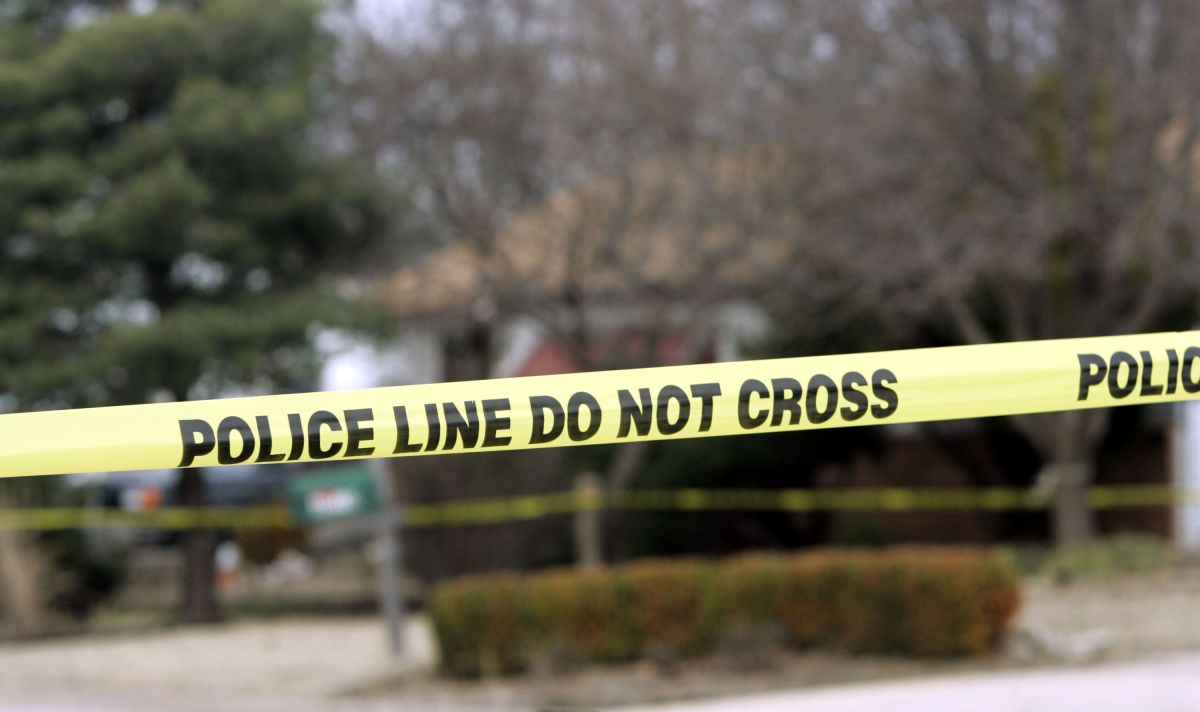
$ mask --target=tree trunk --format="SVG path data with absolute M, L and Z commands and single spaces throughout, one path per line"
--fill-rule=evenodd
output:
M 611 494 L 627 490 L 642 467 L 650 451 L 651 442 L 647 441 L 636 441 L 619 445 L 612 461 L 608 466 L 605 479 L 610 495 L 609 501 L 613 501 Z M 625 512 L 613 507 L 603 509 L 602 516 L 604 538 L 609 553 L 608 560 L 611 564 L 629 559 L 629 541 L 623 534 L 622 522 Z
M 1055 544 L 1060 548 L 1078 547 L 1090 543 L 1095 534 L 1094 516 L 1088 503 L 1087 492 L 1092 479 L 1093 467 L 1091 460 L 1078 460 L 1072 461 L 1051 462 L 1046 469 L 1053 473 L 1056 480 L 1053 499 L 1053 528 Z
M 0 529 L 0 617 L 17 636 L 33 635 L 44 632 L 46 613 L 46 586 L 47 560 L 25 531 L 9 529 Z
M 183 566 L 181 620 L 190 623 L 211 623 L 221 620 L 222 614 L 217 595 L 214 557 L 217 545 L 217 531 L 205 528 L 183 529 L 182 542 Z M 207 497 L 204 473 L 203 469 L 188 469 L 181 472 L 180 485 L 180 502 L 183 507 L 197 508 L 205 506 Z
M 573 523 L 574 545 L 575 553 L 574 558 L 576 566 L 583 568 L 596 568 L 603 564 L 602 541 L 603 509 L 590 507 L 594 504 L 600 504 L 603 500 L 603 492 L 600 478 L 592 472 L 585 472 L 575 478 L 575 495 L 581 499 L 581 506 L 574 512 Z
M 1108 426 L 1111 413 L 1106 409 L 1092 409 L 1014 417 L 1014 422 L 1044 457 L 1045 463 L 1034 489 L 1041 489 L 1052 498 L 1052 520 L 1055 545 L 1061 549 L 1088 544 L 1094 538 L 1096 529 L 1093 515 L 1087 497 L 1095 469 L 1095 453 L 1100 441 Z

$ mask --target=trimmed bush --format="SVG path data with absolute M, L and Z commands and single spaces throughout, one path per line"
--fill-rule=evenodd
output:
M 828 550 L 790 557 L 787 561 L 787 591 L 782 604 L 781 618 L 785 624 L 790 643 L 797 648 L 832 647 L 838 645 L 845 632 L 849 620 L 847 598 L 856 564 L 865 555 L 851 550 Z
M 510 575 L 482 578 L 464 578 L 441 586 L 431 600 L 430 613 L 439 644 L 442 670 L 457 677 L 497 676 L 521 672 L 527 668 L 532 648 L 528 633 L 530 626 L 525 585 L 517 578 Z
M 548 651 L 568 656 L 571 661 L 617 662 L 632 659 L 638 654 L 638 633 L 631 616 L 626 613 L 632 605 L 632 593 L 628 586 L 605 570 L 589 571 L 567 570 L 547 573 L 530 579 L 526 582 L 527 603 L 530 614 L 527 635 L 531 641 L 543 643 Z
M 978 655 L 993 649 L 999 642 L 1019 603 L 1019 589 L 1014 567 L 997 554 L 982 562 L 977 554 L 963 549 L 896 549 L 888 558 L 865 562 L 863 578 L 856 582 L 864 588 L 853 594 L 871 603 L 858 607 L 873 612 L 863 627 L 846 630 L 846 646 L 854 652 L 897 653 L 921 656 L 949 656 Z
M 902 647 L 919 655 L 953 656 L 982 654 L 994 649 L 1001 641 L 1009 623 L 1019 608 L 1020 591 L 1014 564 L 1001 554 L 994 554 L 988 565 L 981 565 L 964 551 L 941 551 L 939 558 L 921 567 L 911 566 L 902 581 L 905 592 L 907 622 L 903 629 Z M 906 555 L 912 561 L 920 554 L 910 550 Z M 943 616 L 931 615 L 934 610 L 942 610 Z
M 533 661 L 561 656 L 568 662 L 613 662 L 644 657 L 680 657 L 708 653 L 734 630 L 777 630 L 792 648 L 820 647 L 856 653 L 946 657 L 984 654 L 998 646 L 1019 604 L 1018 576 L 1009 558 L 991 552 L 961 548 L 900 548 L 880 550 L 828 550 L 795 555 L 751 554 L 713 563 L 696 559 L 642 561 L 611 569 L 554 571 L 521 578 L 512 575 L 463 579 L 434 589 L 429 607 L 441 649 L 441 667 L 446 674 L 469 677 L 509 674 L 526 670 Z
M 623 567 L 616 573 L 620 585 L 627 586 L 630 592 L 631 614 L 642 652 L 683 657 L 694 655 L 711 650 L 722 622 L 722 611 L 716 585 L 716 571 L 711 563 L 692 560 L 645 560 Z
M 792 595 L 792 578 L 788 569 L 788 559 L 780 555 L 755 553 L 733 557 L 723 562 L 717 571 L 717 593 L 724 607 L 725 620 L 728 625 L 749 627 L 767 625 L 786 627 L 786 604 Z

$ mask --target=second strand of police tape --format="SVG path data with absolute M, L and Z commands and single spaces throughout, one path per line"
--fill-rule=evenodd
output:
M 1034 511 L 1049 508 L 1049 500 L 1032 489 L 1009 487 L 963 488 L 889 488 L 789 489 L 658 489 L 610 491 L 582 490 L 498 498 L 478 498 L 403 506 L 403 521 L 406 528 L 469 526 L 533 520 L 550 516 L 605 509 L 650 512 L 774 511 L 791 512 L 844 511 L 914 512 L 919 511 Z M 0 510 L 0 529 L 51 530 L 89 528 L 139 528 L 176 530 L 194 528 L 283 528 L 296 526 L 287 507 L 269 505 L 239 508 L 168 508 L 141 512 L 88 508 L 29 508 Z M 1096 509 L 1163 507 L 1183 504 L 1200 506 L 1200 490 L 1186 490 L 1163 484 L 1094 485 L 1088 492 L 1088 504 Z

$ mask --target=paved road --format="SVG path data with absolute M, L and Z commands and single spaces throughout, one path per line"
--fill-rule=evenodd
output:
M 1128 710 L 1154 710 L 1158 712 L 1200 711 L 1200 655 L 1192 654 L 1143 661 L 1073 669 L 975 674 L 865 684 L 786 693 L 777 693 L 636 708 L 621 708 L 621 712 L 792 712 L 861 712 L 898 711 L 943 712 L 973 710 L 1028 712 L 1124 712 Z

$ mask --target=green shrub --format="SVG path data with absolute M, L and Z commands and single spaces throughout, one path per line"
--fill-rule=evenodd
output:
M 727 624 L 731 625 L 754 626 L 769 624 L 784 626 L 785 603 L 789 595 L 789 581 L 788 560 L 783 555 L 754 553 L 735 557 L 724 561 L 717 570 L 717 594 L 723 605 Z
M 785 561 L 786 580 L 784 597 L 781 602 L 780 619 L 785 627 L 790 644 L 798 648 L 809 648 L 832 643 L 844 628 L 845 613 L 842 600 L 849 582 L 850 566 L 856 555 L 849 552 L 827 551 L 795 556 Z
M 904 564 L 896 560 L 897 552 L 890 552 L 883 555 L 854 552 L 834 557 L 817 575 L 831 578 L 825 590 L 842 589 L 836 603 L 835 645 L 850 652 L 876 654 L 892 654 L 903 652 L 900 631 L 905 615 L 901 582 Z
M 632 594 L 627 586 L 606 571 L 572 571 L 567 570 L 544 574 L 528 580 L 526 586 L 530 616 L 530 639 L 546 645 L 546 649 L 570 656 L 572 660 L 585 661 L 614 662 L 632 659 L 638 654 L 638 631 L 627 612 L 631 605 Z
M 799 648 L 822 647 L 858 653 L 928 656 L 958 656 L 984 654 L 999 644 L 1019 604 L 1019 580 L 1010 558 L 990 552 L 959 548 L 900 548 L 879 550 L 829 550 L 795 555 L 752 554 L 714 563 L 692 559 L 642 561 L 610 569 L 547 572 L 524 578 L 505 576 L 466 579 L 442 585 L 431 594 L 430 611 L 441 648 L 441 669 L 452 676 L 499 675 L 523 671 L 535 660 L 565 655 L 572 662 L 611 662 L 643 657 L 696 655 L 712 651 L 720 639 L 736 639 L 738 631 L 780 631 L 789 645 Z
M 1015 568 L 1009 560 L 996 553 L 985 557 L 962 550 L 946 550 L 937 551 L 899 551 L 891 564 L 899 569 L 893 572 L 898 590 L 897 601 L 901 617 L 894 642 L 898 651 L 921 656 L 979 655 L 993 649 L 999 642 L 1019 603 L 1019 583 Z
M 513 575 L 462 579 L 440 586 L 430 601 L 430 614 L 441 653 L 440 664 L 445 673 L 459 677 L 495 676 L 521 672 L 527 669 L 533 642 L 522 583 Z
M 710 650 L 722 623 L 720 603 L 716 586 L 716 573 L 712 564 L 694 560 L 645 560 L 622 567 L 616 578 L 629 589 L 632 614 L 643 652 L 651 651 L 676 656 L 689 656 Z

